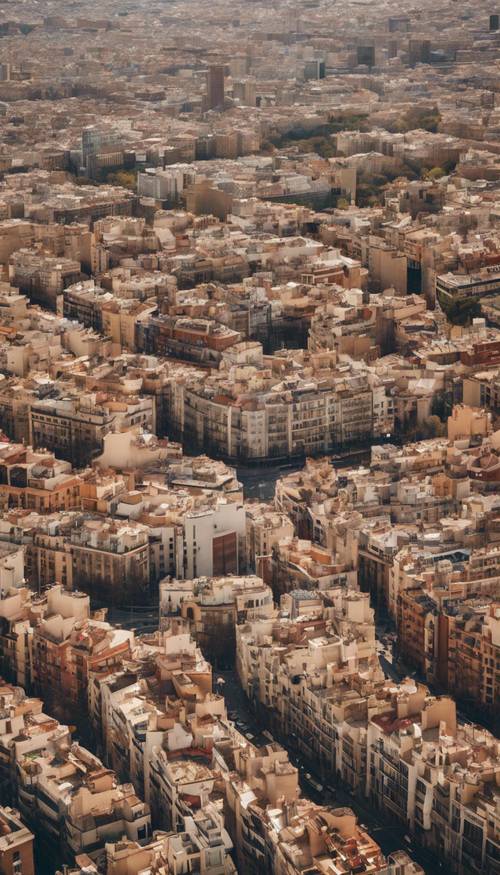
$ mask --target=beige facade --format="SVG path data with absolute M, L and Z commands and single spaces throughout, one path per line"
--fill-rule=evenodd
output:
M 253 616 L 264 616 L 271 613 L 273 608 L 272 590 L 257 576 L 237 577 L 227 576 L 222 578 L 200 578 L 193 580 L 180 581 L 168 579 L 160 583 L 160 619 L 162 615 L 168 623 L 168 617 L 179 615 L 189 622 L 192 633 L 205 655 L 215 667 L 231 666 L 234 660 L 235 650 L 235 625 Z

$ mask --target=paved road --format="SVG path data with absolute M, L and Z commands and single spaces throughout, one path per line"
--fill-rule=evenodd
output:
M 388 658 L 387 652 L 379 652 L 379 661 L 380 665 L 386 676 L 397 682 L 401 681 L 405 676 L 394 664 L 392 658 Z
M 252 467 L 248 466 L 237 466 L 237 478 L 243 484 L 245 498 L 266 501 L 273 499 L 275 492 L 275 485 L 277 480 L 293 472 L 302 470 L 305 464 L 305 459 L 288 463 L 284 462 L 276 465 L 264 465 Z M 341 453 L 334 455 L 328 454 L 335 468 L 354 467 L 369 460 L 370 456 L 370 447 L 354 449 L 350 452 Z
M 245 500 L 254 499 L 261 501 L 269 501 L 274 498 L 276 481 L 290 473 L 300 470 L 304 467 L 304 462 L 296 464 L 272 466 L 264 466 L 256 468 L 242 467 L 237 467 L 237 476 L 239 481 L 243 484 Z
M 393 826 L 384 814 L 374 809 L 365 801 L 353 796 L 345 785 L 329 782 L 320 793 L 310 784 L 305 775 L 310 774 L 317 784 L 323 784 L 323 780 L 314 770 L 314 766 L 291 750 L 289 744 L 285 744 L 289 752 L 291 761 L 298 767 L 301 787 L 303 794 L 317 802 L 340 807 L 351 807 L 356 812 L 358 819 L 378 843 L 386 855 L 401 849 L 407 850 L 415 861 L 423 867 L 426 875 L 442 875 L 445 866 L 430 852 L 405 841 L 406 830 L 398 825 Z M 231 716 L 236 715 L 241 731 L 256 745 L 264 744 L 270 740 L 268 735 L 263 735 L 263 727 L 257 718 L 241 688 L 236 673 L 232 671 L 224 671 L 216 674 L 213 679 L 222 678 L 225 683 L 218 686 L 226 699 L 227 709 Z
M 158 606 L 145 605 L 126 608 L 120 608 L 114 607 L 108 609 L 108 619 L 110 622 L 128 630 L 134 630 L 139 634 L 151 633 L 158 629 L 159 619 L 159 610 Z

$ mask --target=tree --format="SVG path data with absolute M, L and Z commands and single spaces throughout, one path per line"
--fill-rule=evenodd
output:
M 436 180 L 446 175 L 446 171 L 440 167 L 436 166 L 431 169 L 425 172 L 424 177 L 431 180 Z
M 422 424 L 422 432 L 425 438 L 430 438 L 439 437 L 444 435 L 446 431 L 446 426 L 437 415 L 432 415 L 426 418 Z
M 341 113 L 329 115 L 327 122 L 310 129 L 299 126 L 289 129 L 286 133 L 273 135 L 265 143 L 270 143 L 279 149 L 284 149 L 297 144 L 304 151 L 317 151 L 323 157 L 334 157 L 336 151 L 330 138 L 332 134 L 345 130 L 368 130 L 366 120 L 368 116 L 364 113 Z M 315 149 L 306 149 L 306 144 L 316 140 Z
M 421 129 L 436 133 L 441 119 L 441 115 L 437 106 L 432 107 L 414 106 L 409 109 L 392 125 L 387 127 L 394 132 L 405 133 L 412 130 Z
M 106 175 L 106 182 L 115 185 L 130 189 L 135 192 L 137 184 L 137 177 L 135 171 L 126 171 L 122 170 L 122 171 L 111 172 Z
M 481 316 L 481 306 L 479 300 L 470 298 L 464 299 L 457 299 L 450 302 L 447 298 L 439 295 L 439 302 L 450 323 L 463 326 L 471 324 L 473 319 Z

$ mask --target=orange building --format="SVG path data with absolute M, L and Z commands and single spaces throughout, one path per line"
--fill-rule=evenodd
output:
M 35 875 L 33 848 L 34 836 L 24 825 L 16 811 L 8 807 L 0 807 L 0 875 Z

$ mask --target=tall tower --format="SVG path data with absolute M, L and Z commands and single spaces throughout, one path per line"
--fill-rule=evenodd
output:
M 210 65 L 208 70 L 207 79 L 207 109 L 213 109 L 223 107 L 224 103 L 224 74 L 225 72 L 224 65 Z

